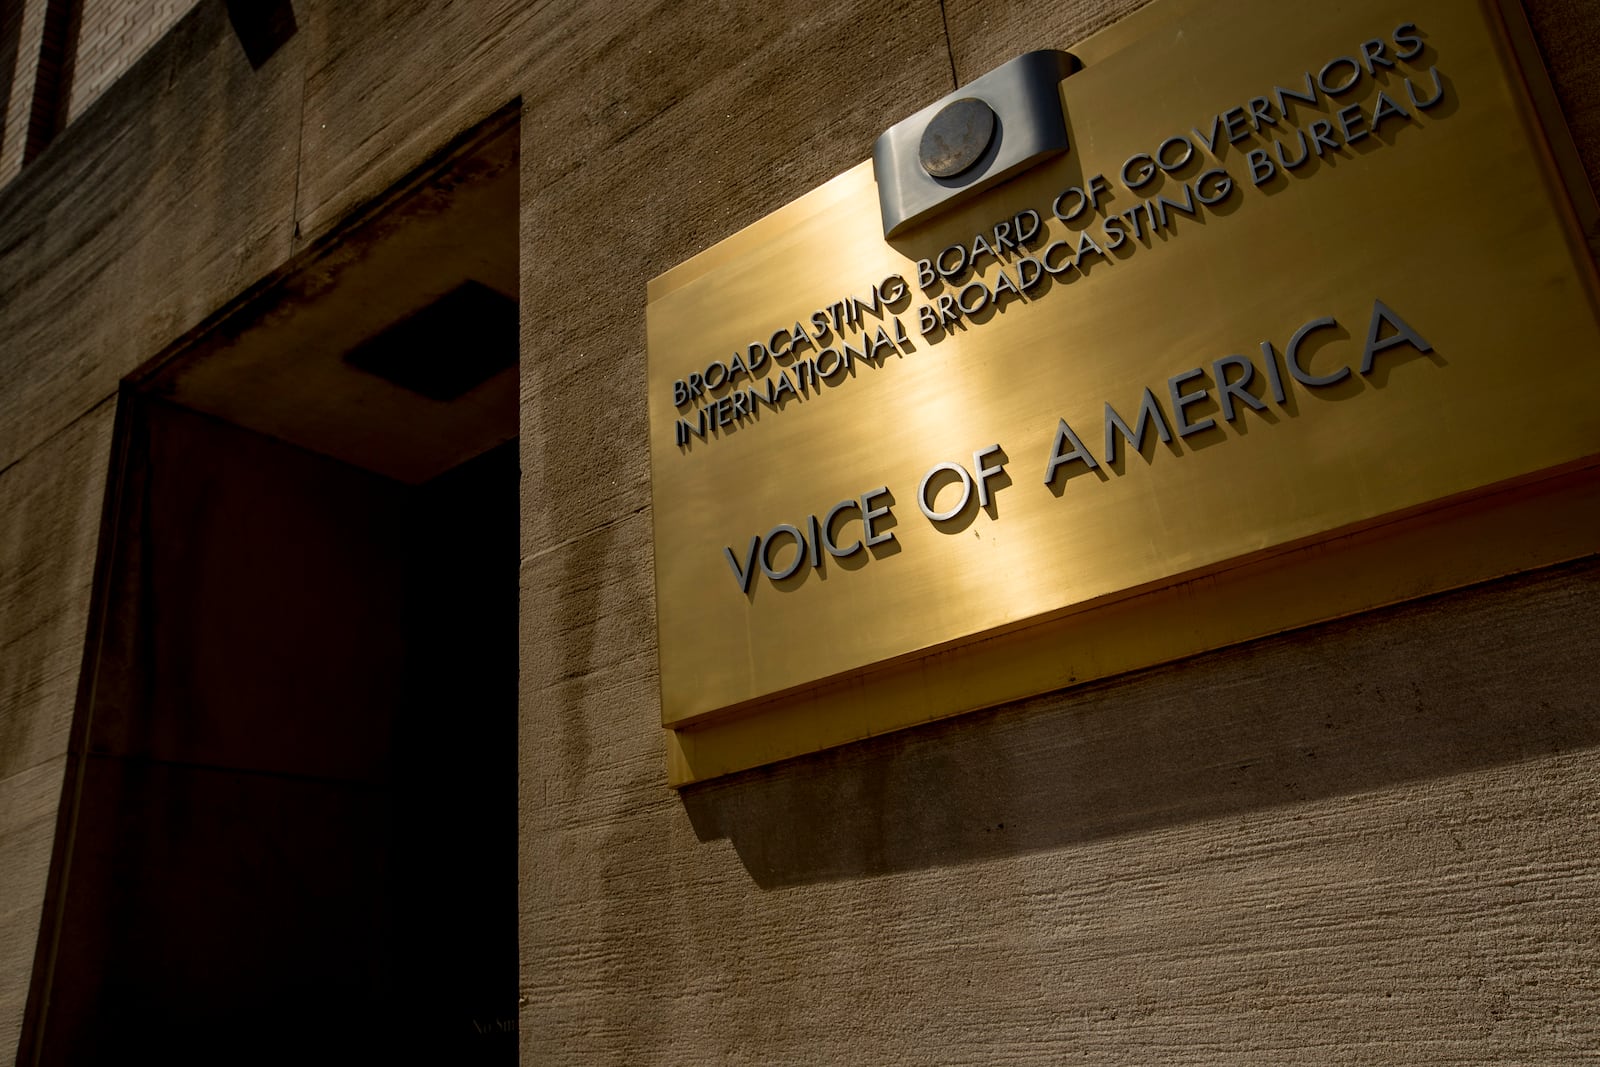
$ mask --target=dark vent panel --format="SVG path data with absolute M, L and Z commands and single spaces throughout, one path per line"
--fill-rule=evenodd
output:
M 518 303 L 479 282 L 467 282 L 429 305 L 391 325 L 346 355 L 346 362 L 411 391 L 439 401 L 454 400 L 518 363 Z

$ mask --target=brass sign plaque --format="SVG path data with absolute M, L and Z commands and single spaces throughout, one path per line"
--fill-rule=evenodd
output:
M 1600 333 L 1594 263 L 1581 231 L 1595 213 L 1589 190 L 1562 181 L 1563 132 L 1540 124 L 1514 26 L 1495 3 L 1361 1 L 1307 10 L 1271 0 L 1190 3 L 1168 0 L 1071 49 L 1073 64 L 1057 63 L 1066 147 L 947 209 L 918 216 L 889 237 L 872 163 L 863 164 L 651 282 L 649 296 L 649 397 L 663 718 L 677 784 L 1557 558 L 1593 546 L 1570 510 L 1592 506 L 1591 486 L 1552 503 L 1531 486 L 1593 468 L 1600 445 Z M 1006 135 L 1004 104 L 936 108 L 926 180 L 949 181 Z

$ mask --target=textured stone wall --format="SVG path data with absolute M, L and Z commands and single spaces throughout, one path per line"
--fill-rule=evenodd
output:
M 524 859 L 525 1062 L 1154 1063 L 1572 1063 L 1594 1048 L 1600 993 L 1593 973 L 1600 772 L 1593 688 L 1573 667 L 1599 626 L 1600 568 L 1590 565 L 1433 600 L 858 745 L 666 796 L 598 707 L 619 702 L 618 685 L 597 680 L 589 717 L 564 729 L 523 780 L 536 797 L 579 766 L 617 781 L 606 790 L 568 786 L 556 811 L 529 802 L 524 818 L 541 830 Z M 600 603 L 626 618 L 626 598 L 611 582 L 595 590 Z
M 115 405 L 108 399 L 84 413 L 24 457 L 0 471 L 0 1063 L 11 1063 L 20 1028 L 46 887 L 85 639 Z
M 528 97 L 524 147 L 524 300 L 561 288 L 579 294 L 567 308 L 524 317 L 523 1047 L 525 1063 L 1403 1063 L 1572 1062 L 1600 1043 L 1600 987 L 1588 958 L 1596 939 L 1597 698 L 1582 666 L 1600 631 L 1593 564 L 1493 584 L 714 781 L 675 795 L 663 789 L 656 695 L 642 361 L 642 319 L 614 315 L 614 298 L 864 157 L 880 129 L 1025 49 L 1077 40 L 1138 5 L 946 2 L 781 22 L 722 20 L 689 4 L 642 40 L 618 33 L 604 53 L 577 36 L 568 47 L 592 74 L 563 93 Z M 1564 35 L 1555 72 L 1575 113 L 1592 107 L 1591 61 Z M 1592 8 L 1542 3 L 1540 26 L 1593 34 Z M 586 238 L 629 249 L 629 261 L 570 256 Z M 562 416 L 583 401 L 607 411 L 611 433 Z M 723 31 L 742 48 L 706 42 Z
M 665 787 L 657 705 L 643 375 L 645 281 L 859 161 L 880 129 L 1029 46 L 1072 43 L 1136 5 L 1099 1 L 769 5 L 684 0 L 621 6 L 496 3 L 343 4 L 296 0 L 297 33 L 259 69 L 246 61 L 221 4 L 198 4 L 0 195 L 0 958 L 0 1063 L 18 1041 L 79 675 L 117 382 L 290 266 L 317 241 L 508 100 L 523 101 L 521 1040 L 526 1063 L 841 1062 L 1571 1062 L 1600 1044 L 1596 846 L 1600 767 L 1592 660 L 1600 571 L 1593 562 L 1507 580 L 713 782 L 680 795 Z M 1531 12 L 1591 174 L 1600 173 L 1600 84 L 1592 76 L 1600 12 L 1579 0 L 1537 0 Z M 29 52 L 26 10 L 17 78 Z

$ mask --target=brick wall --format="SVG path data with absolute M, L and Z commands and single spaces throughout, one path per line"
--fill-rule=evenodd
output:
M 48 0 L 8 0 L 0 14 L 0 146 L 0 185 L 12 179 L 64 122 L 72 122 L 193 7 L 199 0 L 63 0 L 56 5 L 55 47 L 50 47 Z M 48 130 L 41 135 L 33 112 L 42 108 L 49 113 Z M 41 76 L 55 81 L 41 99 L 38 89 Z M 64 110 L 55 91 L 69 95 Z M 52 62 L 41 68 L 42 50 Z M 30 127 L 34 135 L 30 148 Z
M 0 145 L 0 185 L 12 178 L 21 170 L 32 105 L 47 0 L 11 0 L 6 5 L 4 30 L 8 36 L 15 33 L 15 53 L 10 72 L 9 93 L 5 95 L 4 138 Z M 0 67 L 0 76 L 8 72 Z
M 82 7 L 77 53 L 68 116 L 74 119 L 107 88 L 175 23 L 194 6 L 197 0 L 80 0 Z

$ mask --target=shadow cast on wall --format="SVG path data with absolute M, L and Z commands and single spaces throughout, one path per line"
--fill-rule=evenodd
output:
M 967 715 L 691 787 L 680 798 L 700 840 L 729 839 L 753 880 L 767 889 L 986 860 L 1372 790 L 1600 744 L 1600 719 L 1589 683 L 1571 663 L 1590 654 L 1600 623 L 1600 561 L 1590 559 L 1322 625 L 999 709 Z

